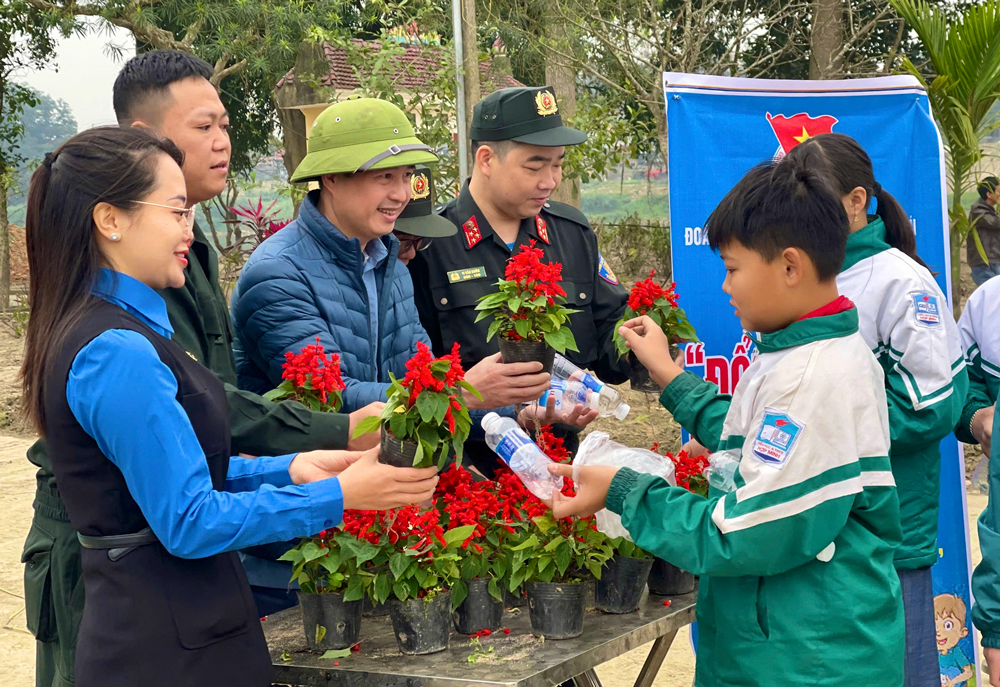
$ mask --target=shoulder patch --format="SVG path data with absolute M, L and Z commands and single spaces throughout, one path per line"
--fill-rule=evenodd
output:
M 546 221 L 537 214 L 535 218 L 537 232 L 540 239 L 547 245 L 550 243 L 548 234 Z
M 942 326 L 942 320 L 937 296 L 930 293 L 917 293 L 912 295 L 914 306 L 914 318 L 917 325 L 928 328 L 937 328 Z
M 476 218 L 472 215 L 462 226 L 465 239 L 467 245 L 467 249 L 470 249 L 476 245 L 481 239 L 481 235 Z
M 783 467 L 787 459 L 805 428 L 805 424 L 797 421 L 788 414 L 767 408 L 761 426 L 751 448 L 752 455 L 760 461 L 778 469 Z
M 599 266 L 598 273 L 601 278 L 612 285 L 618 285 L 619 281 L 614 273 L 602 255 L 599 252 Z
M 550 200 L 546 202 L 543 211 L 583 226 L 589 229 L 592 228 L 586 216 L 578 209 L 570 205 Z

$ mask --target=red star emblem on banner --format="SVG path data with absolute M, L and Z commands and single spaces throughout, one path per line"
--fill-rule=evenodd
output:
M 545 243 L 550 244 L 549 238 L 547 232 L 547 224 L 540 216 L 536 216 L 536 227 L 539 238 Z
M 478 224 L 474 216 L 473 216 L 463 224 L 463 230 L 468 250 L 476 245 L 481 239 L 481 233 L 479 229 Z

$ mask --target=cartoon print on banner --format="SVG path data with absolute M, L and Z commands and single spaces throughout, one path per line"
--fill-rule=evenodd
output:
M 971 661 L 958 644 L 970 634 L 966 626 L 967 608 L 965 602 L 958 595 L 945 593 L 934 596 L 934 608 L 937 646 L 939 657 L 941 684 L 950 687 L 970 687 L 975 684 L 975 672 Z
M 723 394 L 732 394 L 736 387 L 743 373 L 750 365 L 757 353 L 753 340 L 745 331 L 742 337 L 733 348 L 733 353 L 731 357 L 721 356 L 705 356 L 704 343 L 688 343 L 685 347 L 685 369 L 696 367 L 704 367 L 703 378 L 717 385 Z
M 788 117 L 781 115 L 772 115 L 768 111 L 765 116 L 779 142 L 779 147 L 774 156 L 775 159 L 780 159 L 798 144 L 815 136 L 826 133 L 832 133 L 833 126 L 838 123 L 837 118 L 829 115 L 821 115 L 815 118 L 804 112 Z

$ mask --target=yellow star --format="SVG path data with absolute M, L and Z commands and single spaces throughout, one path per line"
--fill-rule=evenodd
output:
M 801 143 L 811 138 L 805 127 L 803 127 L 801 136 L 792 137 L 797 141 Z

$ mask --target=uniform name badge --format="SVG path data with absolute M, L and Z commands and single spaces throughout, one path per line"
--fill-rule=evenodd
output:
M 757 436 L 751 448 L 752 455 L 762 462 L 766 464 L 779 469 L 784 466 L 788 456 L 793 449 L 805 426 L 804 423 L 798 422 L 786 413 L 779 412 L 772 409 L 765 409 L 765 415 Z
M 937 296 L 929 293 L 919 293 L 912 296 L 914 304 L 914 317 L 917 325 L 929 328 L 941 327 L 941 317 L 938 300 Z
M 449 283 L 456 283 L 483 278 L 487 276 L 484 266 L 474 267 L 451 271 L 447 273 Z

